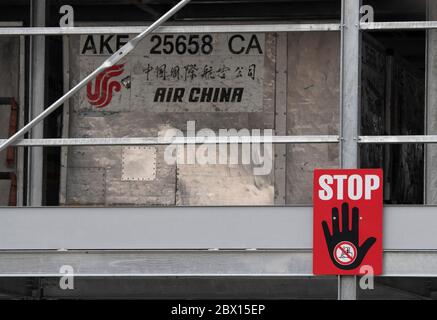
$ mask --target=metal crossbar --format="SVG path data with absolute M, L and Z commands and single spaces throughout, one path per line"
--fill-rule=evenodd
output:
M 218 25 L 184 25 L 162 26 L 153 31 L 156 33 L 223 33 L 270 32 L 303 32 L 326 31 L 340 31 L 341 25 L 338 23 L 330 23 L 324 24 L 314 23 L 310 24 L 306 23 L 300 24 L 271 24 L 267 23 L 254 25 L 250 24 Z M 48 36 L 59 35 L 108 34 L 137 34 L 144 30 L 144 26 L 109 26 L 105 27 L 99 26 L 83 26 L 79 27 L 66 27 L 62 28 L 56 27 L 24 27 L 0 28 L 0 36 L 11 35 L 44 35 Z
M 437 135 L 416 135 L 410 136 L 404 135 L 406 136 L 363 136 L 359 137 L 358 142 L 360 144 L 437 144 Z
M 149 137 L 107 138 L 71 138 L 49 139 L 18 139 L 11 145 L 19 147 L 32 147 L 43 146 L 48 147 L 71 146 L 104 146 L 161 145 L 210 144 L 246 144 L 261 143 L 284 144 L 332 144 L 341 142 L 340 136 L 334 135 L 302 135 L 298 136 L 255 136 L 213 137 L 185 137 L 171 138 Z M 359 144 L 437 144 L 437 136 L 433 135 L 420 135 L 406 136 L 360 136 L 357 140 Z M 0 140 L 1 144 L 8 140 Z
M 340 136 L 232 136 L 230 137 L 186 137 L 170 138 L 148 137 L 118 138 L 75 138 L 53 139 L 26 139 L 16 140 L 13 145 L 21 147 L 31 147 L 44 146 L 48 147 L 69 146 L 110 146 L 155 145 L 162 145 L 209 144 L 254 144 L 252 143 L 263 144 L 269 143 L 276 144 L 328 144 L 340 142 Z M 7 140 L 0 140 L 0 143 L 4 143 Z
M 363 30 L 420 30 L 424 30 L 437 29 L 437 21 L 403 21 L 401 22 L 368 22 L 360 24 L 360 29 Z
M 304 32 L 327 31 L 341 31 L 341 23 L 280 23 L 276 24 L 268 23 L 254 25 L 250 24 L 218 25 L 184 25 L 162 26 L 153 31 L 156 33 L 220 33 L 237 32 L 241 33 L 250 32 Z M 144 30 L 144 26 L 82 26 L 80 27 L 6 27 L 0 28 L 0 36 L 9 36 L 13 35 L 18 36 L 45 35 L 45 36 L 68 35 L 99 34 L 135 34 L 140 33 Z M 437 29 L 437 21 L 399 21 L 397 22 L 372 22 L 360 23 L 360 30 L 428 30 Z

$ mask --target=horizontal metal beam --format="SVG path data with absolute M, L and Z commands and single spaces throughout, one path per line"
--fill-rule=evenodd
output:
M 72 267 L 76 277 L 250 277 L 312 277 L 312 207 L 196 207 L 192 208 L 0 208 L 0 277 L 59 277 L 62 266 Z M 406 207 L 386 207 L 384 213 L 384 276 L 397 277 L 437 277 L 437 239 L 434 235 L 437 228 L 436 207 Z
M 0 277 L 58 277 L 66 275 L 60 273 L 62 266 L 73 267 L 74 277 L 309 277 L 313 276 L 312 271 L 312 252 L 308 250 L 301 251 L 98 251 L 40 252 L 0 252 Z M 437 252 L 384 252 L 383 277 L 437 277 Z
M 236 136 L 234 137 L 210 137 L 206 138 L 202 137 L 158 138 L 160 137 L 131 138 L 76 138 L 54 139 L 24 139 L 18 140 L 12 145 L 22 147 L 31 147 L 44 146 L 48 147 L 71 146 L 121 146 L 144 145 L 167 145 L 172 144 L 176 145 L 193 144 L 238 144 L 261 143 L 286 144 L 314 144 L 339 143 L 339 136 Z M 7 140 L 0 139 L 0 145 Z
M 207 277 L 212 276 L 216 277 L 251 276 L 312 276 L 312 257 L 311 252 L 305 251 L 281 252 L 263 251 L 138 251 L 76 252 L 18 252 L 12 253 L 0 252 L 0 277 L 60 277 L 61 266 L 72 266 L 75 277 L 172 277 L 176 276 L 195 277 L 200 276 Z
M 405 21 L 401 22 L 368 22 L 360 24 L 360 29 L 363 30 L 420 30 L 437 29 L 437 21 Z
M 270 32 L 301 32 L 324 31 L 340 31 L 341 25 L 338 23 L 296 23 L 292 24 L 246 24 L 240 25 L 236 24 L 224 25 L 178 25 L 164 26 L 157 29 L 155 33 L 226 33 L 233 32 L 237 33 Z M 13 35 L 45 35 L 49 36 L 62 35 L 104 34 L 137 34 L 144 30 L 144 26 L 82 26 L 73 28 L 45 27 L 0 27 L 0 36 Z M 403 21 L 401 22 L 366 22 L 360 24 L 360 30 L 406 30 L 410 29 L 417 30 L 437 29 L 437 21 Z
M 258 24 L 234 25 L 230 24 L 222 25 L 206 25 L 174 26 L 164 26 L 157 29 L 154 33 L 240 33 L 273 32 L 289 32 L 324 31 L 340 31 L 340 23 L 319 24 L 315 23 L 313 24 Z M 144 31 L 145 26 L 112 26 L 110 27 L 94 26 L 81 27 L 63 28 L 54 27 L 36 28 L 16 27 L 0 28 L 0 35 L 57 35 L 70 35 L 93 34 L 136 34 Z
M 176 249 L 180 250 L 199 249 L 258 249 L 281 250 L 312 250 L 313 211 L 312 207 L 160 207 L 138 208 L 73 208 L 52 207 L 48 208 L 0 208 L 0 250 L 56 250 L 61 249 L 82 250 L 157 250 Z M 437 238 L 434 233 L 437 228 L 437 207 L 404 206 L 404 207 L 384 207 L 384 233 L 383 246 L 388 251 L 406 251 L 437 250 Z
M 154 32 L 158 33 L 226 33 L 233 32 L 237 33 L 260 32 L 300 32 L 323 31 L 340 31 L 341 25 L 338 23 L 301 23 L 303 24 L 296 23 L 294 24 L 248 24 L 240 25 L 236 24 L 224 25 L 179 25 L 165 26 L 161 27 Z M 45 27 L 0 27 L 0 36 L 4 35 L 49 35 L 47 36 L 64 35 L 99 34 L 137 34 L 144 30 L 144 26 L 110 26 L 106 27 L 100 26 L 82 26 L 73 28 Z M 366 22 L 360 24 L 360 30 L 405 30 L 409 29 L 418 30 L 437 29 L 437 21 L 403 21 L 401 22 Z
M 433 135 L 423 136 L 416 135 L 418 136 L 360 136 L 358 140 L 359 144 L 437 144 L 437 136 Z

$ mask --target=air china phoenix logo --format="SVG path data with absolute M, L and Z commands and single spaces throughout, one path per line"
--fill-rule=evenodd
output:
M 119 81 L 113 79 L 113 78 L 121 75 L 124 71 L 124 64 L 120 64 L 108 68 L 102 72 L 96 77 L 95 81 L 88 83 L 87 88 L 87 96 L 89 103 L 97 108 L 103 108 L 107 106 L 112 100 L 114 92 L 119 92 L 121 89 L 121 85 Z M 94 91 L 93 88 L 93 82 L 94 84 Z

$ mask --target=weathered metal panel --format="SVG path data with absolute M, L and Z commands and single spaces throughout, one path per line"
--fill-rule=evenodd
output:
M 68 202 L 71 204 L 77 204 L 96 205 L 105 203 L 106 185 L 106 170 L 102 168 L 83 167 L 85 168 L 68 168 L 68 175 L 70 178 L 67 188 Z
M 163 60 L 163 55 L 146 55 L 155 43 L 148 39 L 130 56 L 112 79 L 121 85 L 114 92 L 111 102 L 106 106 L 98 108 L 90 103 L 89 94 L 85 89 L 71 100 L 69 132 L 71 137 L 156 137 L 170 129 L 177 129 L 187 135 L 187 121 L 195 121 L 196 131 L 207 127 L 217 133 L 221 129 L 274 129 L 275 64 L 276 40 L 274 34 L 256 34 L 263 55 L 253 48 L 246 57 L 234 57 L 231 61 L 226 53 L 229 34 L 214 35 L 217 52 L 206 58 L 199 55 L 170 54 Z M 191 164 L 167 164 L 164 158 L 166 147 L 156 147 L 155 179 L 124 179 L 123 164 L 130 160 L 123 156 L 123 147 L 69 147 L 68 166 L 72 168 L 102 168 L 105 172 L 105 200 L 96 196 L 91 204 L 108 205 L 182 205 L 273 204 L 273 183 L 272 174 L 262 177 L 254 177 L 253 168 L 242 165 L 232 165 L 229 159 L 226 166 L 208 164 L 201 167 Z M 231 86 L 244 88 L 248 94 L 240 103 L 185 103 L 186 95 L 182 96 L 182 101 L 157 103 L 151 94 L 159 87 L 209 87 L 226 88 Z M 87 36 L 71 36 L 70 41 L 70 85 L 74 85 L 104 59 L 109 47 L 117 46 L 117 41 L 125 41 L 127 38 L 110 38 L 100 55 L 100 48 L 95 56 L 92 49 L 83 51 L 93 41 L 98 42 L 101 36 L 94 36 L 91 41 Z M 88 200 L 69 196 L 80 194 L 80 187 L 69 169 L 67 177 L 67 204 L 84 205 Z M 178 80 L 170 71 L 176 67 L 185 70 L 185 66 L 194 64 L 203 65 L 196 72 L 197 78 L 185 84 L 185 74 Z M 233 80 L 220 79 L 224 67 Z M 209 78 L 205 80 L 205 69 L 210 65 L 215 74 L 208 73 Z M 256 74 L 250 74 L 249 65 L 256 65 Z M 235 79 L 241 66 L 243 80 Z M 166 73 L 158 67 L 165 63 L 169 69 Z M 153 75 L 148 68 L 149 64 L 155 67 Z M 83 184 L 92 178 L 83 177 Z M 96 87 L 90 87 L 91 93 L 95 93 Z
M 156 152 L 157 152 L 155 147 L 123 147 L 122 152 L 122 181 L 151 181 L 155 180 L 156 176 Z
M 264 176 L 254 176 L 253 171 L 253 166 L 249 165 L 218 165 L 214 166 L 185 165 L 178 167 L 178 182 L 177 205 L 209 205 L 213 204 L 222 205 L 261 205 L 272 204 L 274 196 L 273 178 L 272 175 Z
M 274 192 L 273 171 L 265 176 L 254 176 L 253 166 L 247 165 L 228 165 L 224 168 L 220 165 L 208 165 L 199 171 L 199 166 L 187 165 L 178 166 L 177 187 L 177 205 L 268 205 L 274 203 Z M 276 45 L 276 37 L 272 34 L 265 34 L 265 48 L 263 84 L 263 110 L 251 110 L 260 112 L 249 112 L 244 108 L 236 114 L 202 114 L 196 115 L 205 118 L 198 122 L 201 126 L 215 130 L 220 129 L 244 128 L 251 129 L 274 129 L 275 81 Z M 235 123 L 235 119 L 239 119 L 239 123 Z
M 340 33 L 323 33 L 317 32 L 315 33 L 290 33 L 288 37 L 288 87 L 287 110 L 287 135 L 305 135 L 316 134 L 335 135 L 339 134 L 340 110 Z M 339 149 L 337 145 L 288 145 L 287 150 L 287 204 L 312 204 L 312 176 L 314 168 L 331 168 L 339 166 Z

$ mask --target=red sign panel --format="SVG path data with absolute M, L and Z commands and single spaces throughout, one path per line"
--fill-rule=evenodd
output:
M 318 275 L 361 275 L 360 269 L 364 266 L 372 267 L 374 275 L 380 275 L 382 271 L 382 224 L 383 202 L 383 174 L 381 169 L 364 169 L 360 170 L 315 170 L 314 177 L 314 215 L 313 258 L 313 274 Z

